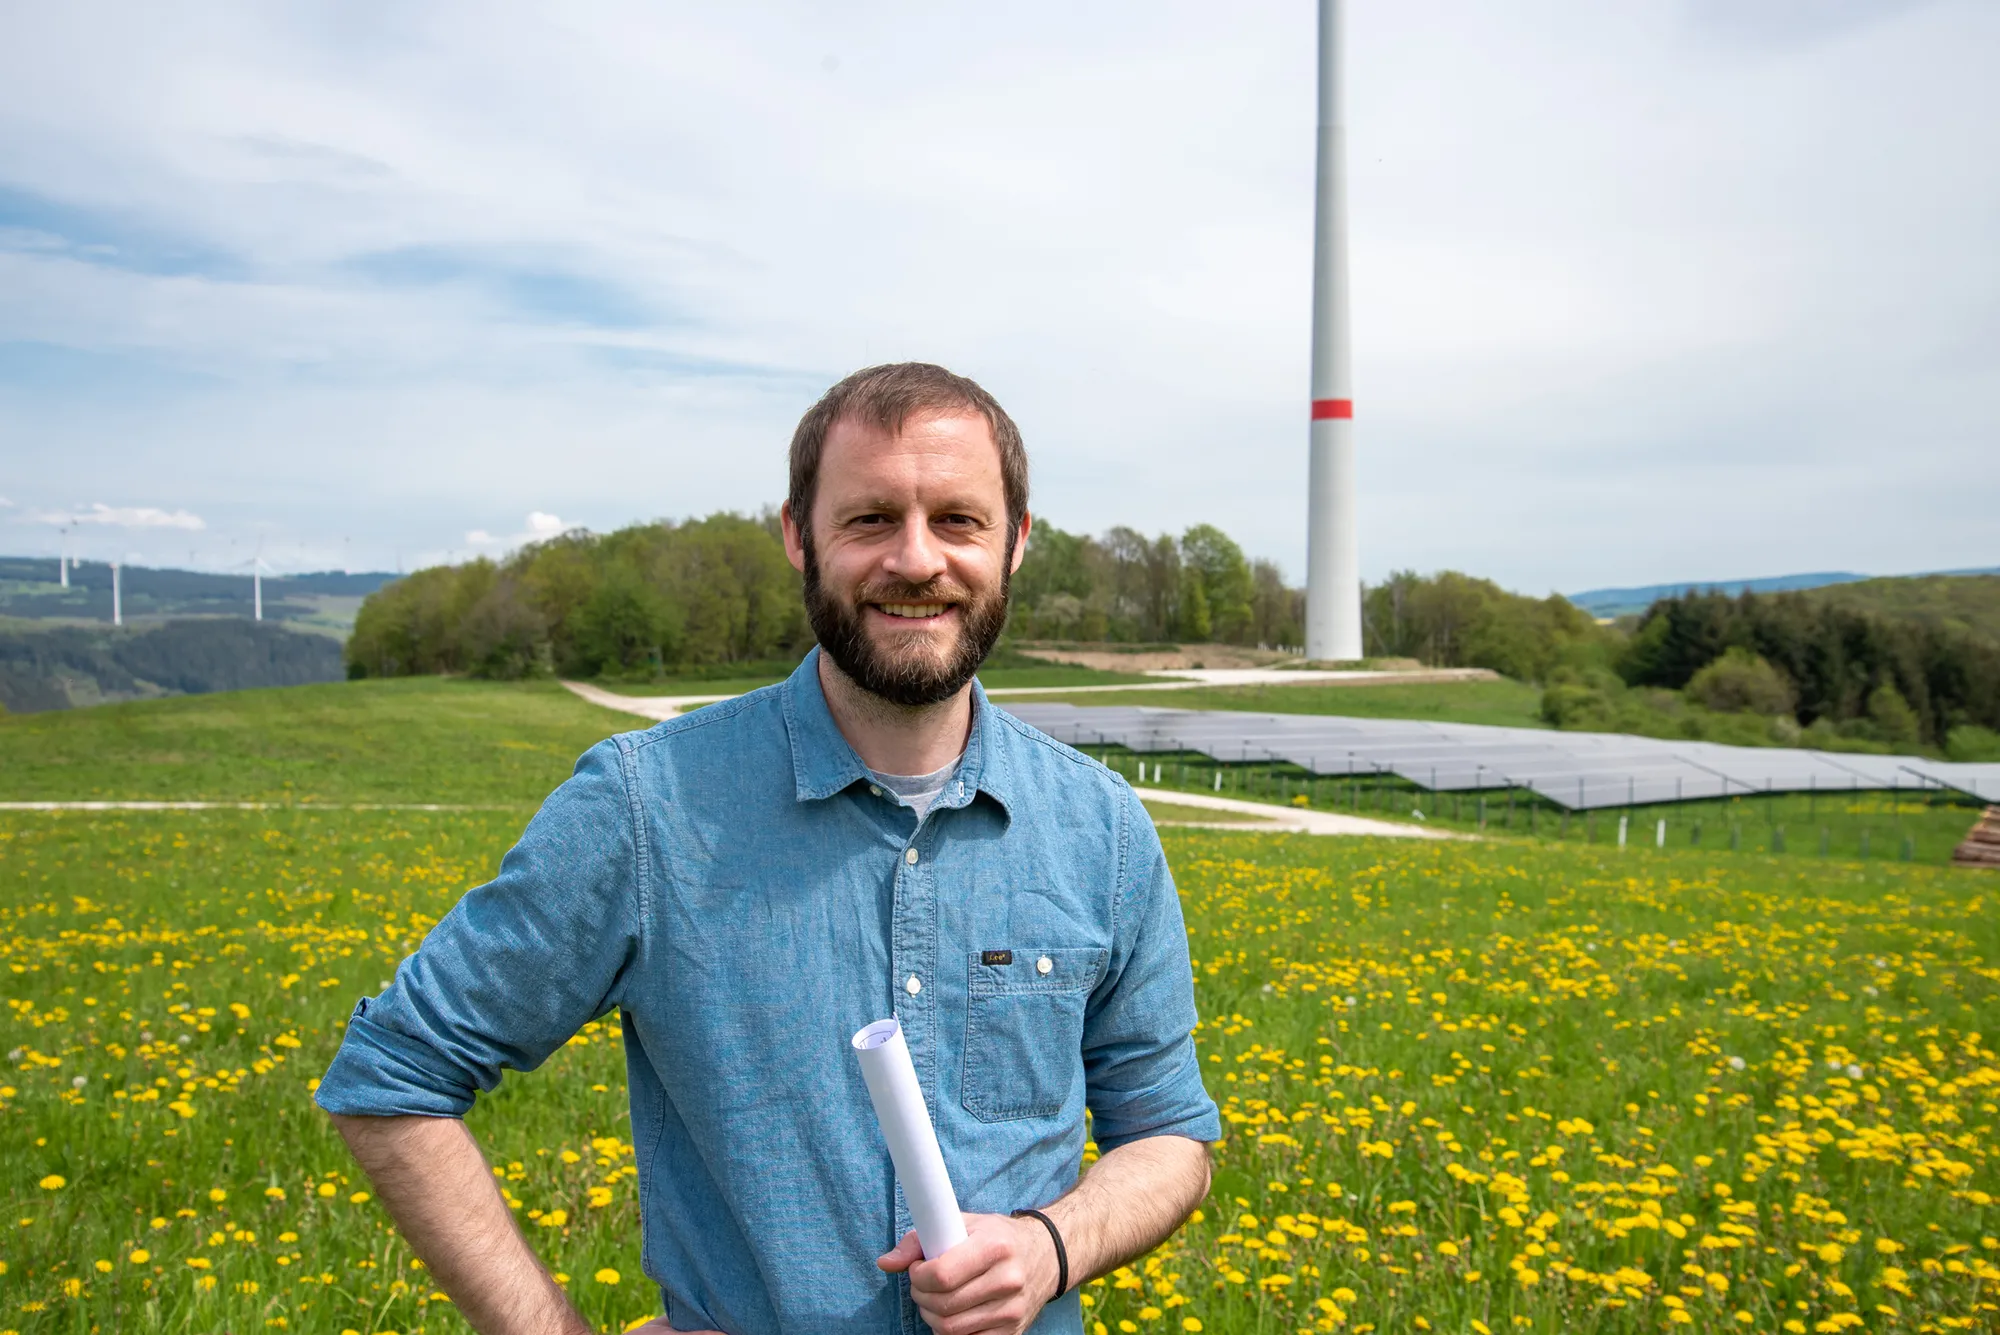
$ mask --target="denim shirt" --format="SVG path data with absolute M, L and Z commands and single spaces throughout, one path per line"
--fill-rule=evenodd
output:
M 1085 1108 L 1102 1151 L 1160 1133 L 1214 1141 L 1221 1127 L 1196 1065 L 1191 967 L 1177 895 L 1150 819 L 1120 776 L 990 705 L 975 684 L 971 736 L 958 772 L 921 823 L 890 794 L 872 792 L 864 766 L 833 723 L 820 688 L 816 649 L 786 682 L 593 747 L 534 817 L 493 880 L 468 892 L 400 966 L 389 989 L 357 1005 L 316 1101 L 338 1114 L 460 1116 L 508 1070 L 533 1070 L 593 1017 L 621 1011 L 647 1270 L 674 1326 L 744 1335 L 926 1335 L 904 1276 L 883 1275 L 873 1262 L 912 1226 L 849 1041 L 860 1027 L 892 1014 L 900 1019 L 963 1210 L 996 1213 L 1048 1203 L 1075 1183 L 1086 1138 Z M 1044 1309 L 1034 1332 L 1081 1332 L 1081 1310 L 1074 1292 Z

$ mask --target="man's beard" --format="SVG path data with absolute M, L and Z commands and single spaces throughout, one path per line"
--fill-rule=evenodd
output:
M 969 682 L 1000 636 L 1008 614 L 1011 560 L 1003 562 L 999 590 L 980 599 L 954 583 L 939 578 L 918 586 L 897 582 L 867 586 L 850 605 L 829 592 L 822 583 L 813 543 L 804 540 L 804 597 L 809 623 L 821 648 L 850 680 L 866 691 L 900 707 L 932 706 L 951 697 Z M 864 618 L 868 604 L 940 602 L 957 606 L 961 632 L 941 662 L 914 646 L 900 655 L 880 648 L 868 635 Z

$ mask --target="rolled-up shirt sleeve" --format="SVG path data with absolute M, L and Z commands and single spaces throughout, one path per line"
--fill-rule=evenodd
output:
M 591 749 L 531 821 L 493 880 L 470 890 L 399 967 L 387 990 L 356 1005 L 340 1048 L 314 1096 L 323 1109 L 337 1114 L 463 1116 L 479 1093 L 495 1088 L 504 1070 L 532 1071 L 589 1021 L 616 1007 L 641 948 L 641 861 L 626 754 L 614 738 Z
M 1125 847 L 1112 955 L 1106 977 L 1093 996 L 1086 1015 L 1083 1046 L 1088 1104 L 1093 1117 L 1093 1137 L 1103 1152 L 1152 1135 L 1173 1134 L 1207 1142 L 1221 1138 L 1217 1108 L 1203 1086 L 1192 1033 L 1196 1020 L 1191 963 L 1178 896 L 1153 824 L 1136 797 L 1128 792 L 1123 820 Z

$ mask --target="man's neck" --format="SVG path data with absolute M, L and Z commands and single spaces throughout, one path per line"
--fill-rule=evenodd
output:
M 830 713 L 837 727 L 867 768 L 883 774 L 926 775 L 953 763 L 965 750 L 971 726 L 971 683 L 947 699 L 929 706 L 901 706 L 861 688 L 822 651 L 818 659 L 819 680 Z

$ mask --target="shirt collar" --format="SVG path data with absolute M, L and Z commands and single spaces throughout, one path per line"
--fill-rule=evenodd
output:
M 830 716 L 819 677 L 819 647 L 813 647 L 787 681 L 782 692 L 795 776 L 795 798 L 801 802 L 825 799 L 870 776 L 867 769 Z M 974 793 L 985 793 L 1009 813 L 1012 805 L 1003 740 L 1007 727 L 975 678 L 972 687 L 972 722 L 966 750 L 955 778 L 937 800 L 937 808 L 966 806 Z

